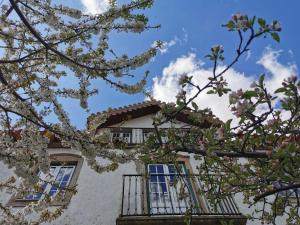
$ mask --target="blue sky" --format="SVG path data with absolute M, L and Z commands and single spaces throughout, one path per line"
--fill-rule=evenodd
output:
M 161 24 L 161 28 L 147 31 L 141 34 L 112 34 L 110 38 L 112 44 L 115 48 L 116 53 L 121 54 L 125 52 L 132 56 L 146 50 L 157 40 L 165 41 L 168 46 L 166 52 L 157 54 L 154 60 L 144 67 L 134 72 L 137 78 L 142 77 L 145 70 L 149 70 L 151 74 L 148 78 L 147 89 L 153 92 L 155 97 L 164 101 L 172 101 L 178 88 L 175 83 L 181 72 L 191 73 L 197 77 L 197 82 L 202 83 L 211 66 L 204 56 L 208 53 L 211 46 L 217 44 L 223 44 L 225 51 L 226 65 L 234 55 L 234 48 L 238 40 L 237 34 L 228 31 L 220 26 L 227 22 L 231 15 L 238 12 L 252 16 L 262 17 L 271 22 L 274 18 L 282 23 L 281 42 L 278 44 L 269 38 L 257 40 L 251 47 L 251 54 L 245 55 L 228 75 L 229 83 L 234 86 L 233 90 L 239 86 L 246 88 L 260 73 L 267 73 L 270 87 L 278 85 L 283 78 L 294 73 L 298 73 L 300 50 L 300 33 L 297 16 L 299 12 L 300 0 L 253 0 L 249 1 L 241 0 L 156 0 L 153 7 L 145 12 L 149 17 L 150 25 Z M 99 94 L 89 100 L 91 112 L 85 113 L 72 101 L 66 102 L 65 105 L 74 124 L 83 129 L 88 114 L 104 110 L 108 107 L 117 107 L 142 101 L 146 98 L 141 94 L 132 96 L 118 93 L 102 82 L 97 80 L 92 86 L 99 89 Z M 216 99 L 203 96 L 196 102 L 205 107 L 210 106 L 209 102 L 215 102 L 216 114 L 220 117 L 228 118 L 229 114 L 224 111 L 227 107 L 224 99 Z M 92 12 L 104 10 L 106 5 L 106 0 L 82 0 L 76 2 L 75 7 Z M 224 109 L 216 108 L 220 103 L 224 105 Z M 70 0 L 65 0 L 66 4 L 75 3 Z

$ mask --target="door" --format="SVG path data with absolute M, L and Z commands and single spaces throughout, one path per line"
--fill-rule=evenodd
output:
M 186 169 L 183 163 L 179 163 L 176 169 L 175 164 L 149 164 L 147 168 L 149 176 L 148 183 L 148 206 L 150 214 L 183 214 L 189 209 L 193 206 L 195 206 L 195 199 L 192 187 L 189 179 L 186 172 Z

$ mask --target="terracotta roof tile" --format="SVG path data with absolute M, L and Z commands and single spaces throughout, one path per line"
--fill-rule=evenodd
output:
M 102 128 L 111 126 L 112 125 L 117 124 L 130 118 L 131 119 L 136 118 L 150 114 L 154 114 L 156 113 L 161 109 L 162 105 L 166 104 L 166 103 L 154 100 L 150 101 L 146 101 L 134 104 L 116 108 L 112 109 L 111 108 L 105 111 L 100 112 L 95 114 L 93 114 L 88 118 L 87 123 L 88 127 L 90 127 L 90 124 L 96 117 L 101 115 L 105 113 L 107 114 L 107 119 L 105 123 L 101 124 L 98 128 Z M 190 123 L 191 125 L 191 121 L 188 117 L 192 112 L 185 110 L 180 113 L 176 118 L 178 120 L 186 123 Z M 213 120 L 204 120 L 203 126 L 211 126 L 211 121 Z M 214 121 L 220 123 L 222 122 L 218 119 L 214 117 Z
M 145 101 L 133 104 L 132 105 L 130 104 L 126 106 L 115 108 L 110 108 L 101 112 L 90 114 L 92 115 L 88 117 L 87 122 L 89 125 L 89 121 L 93 119 L 95 117 L 104 113 L 106 113 L 109 115 L 107 116 L 118 115 L 124 113 L 130 112 L 135 110 L 144 108 L 150 106 L 160 106 L 162 103 L 159 101 L 154 100 L 150 101 Z

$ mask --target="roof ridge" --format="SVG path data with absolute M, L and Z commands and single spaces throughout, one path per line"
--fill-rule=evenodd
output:
M 110 115 L 115 115 L 125 111 L 125 110 L 130 111 L 144 107 L 154 105 L 160 105 L 164 103 L 158 100 L 154 99 L 152 100 L 146 100 L 144 101 L 131 104 L 118 107 L 112 108 L 109 107 L 107 110 L 102 111 L 95 113 L 93 113 L 88 117 L 87 122 L 88 122 L 94 117 L 102 114 L 107 113 Z

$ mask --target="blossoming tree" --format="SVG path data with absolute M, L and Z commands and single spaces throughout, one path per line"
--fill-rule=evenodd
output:
M 14 168 L 15 173 L 21 180 L 21 184 L 16 186 L 16 178 L 11 178 L 0 183 L 0 192 L 8 189 L 13 192 L 25 194 L 44 191 L 36 174 L 38 170 L 48 175 L 50 164 L 47 148 L 51 134 L 59 137 L 63 144 L 81 152 L 91 167 L 98 172 L 116 169 L 117 163 L 126 161 L 130 157 L 107 150 L 103 141 L 104 137 L 91 135 L 92 129 L 87 132 L 78 130 L 72 124 L 59 98 L 70 98 L 80 100 L 80 106 L 84 109 L 88 109 L 87 98 L 98 91 L 90 88 L 90 81 L 97 79 L 102 80 L 119 91 L 131 94 L 139 92 L 144 88 L 147 73 L 135 84 L 121 83 L 118 78 L 130 75 L 130 71 L 142 66 L 148 62 L 156 53 L 156 48 L 151 48 L 132 58 L 125 54 L 118 56 L 109 45 L 109 34 L 114 31 L 140 33 L 147 29 L 156 28 L 148 25 L 148 20 L 144 15 L 136 12 L 152 6 L 152 0 L 137 0 L 125 5 L 117 6 L 115 1 L 110 1 L 110 8 L 104 13 L 96 15 L 85 15 L 79 10 L 62 5 L 57 5 L 48 0 L 6 0 L 1 2 L 0 29 L 0 122 L 1 126 L 0 137 L 0 160 L 10 168 Z M 0 203 L 0 224 L 37 224 L 57 218 L 64 211 L 62 206 L 53 211 L 48 211 L 47 206 L 54 199 L 48 196 L 36 204 L 30 204 L 22 209 L 14 212 Z M 78 88 L 66 88 L 61 81 L 64 76 L 71 76 L 78 81 Z M 99 165 L 96 160 L 96 156 L 104 158 L 112 163 L 106 165 Z M 33 212 L 37 214 L 36 220 L 28 220 L 28 215 Z M 46 121 L 49 116 L 54 118 L 52 123 Z M 70 188 L 64 191 L 76 192 Z M 16 138 L 17 133 L 21 138 Z
M 142 152 L 144 160 L 165 160 L 165 163 L 173 159 L 176 164 L 176 155 L 182 152 L 194 154 L 199 161 L 199 171 L 200 179 L 208 189 L 202 190 L 203 194 L 207 194 L 211 201 L 215 201 L 228 195 L 242 193 L 244 203 L 249 204 L 249 217 L 253 219 L 260 219 L 262 223 L 269 223 L 276 224 L 277 216 L 286 216 L 286 224 L 300 224 L 299 206 L 300 172 L 299 168 L 300 158 L 300 92 L 300 84 L 297 75 L 292 74 L 289 78 L 282 81 L 282 86 L 272 93 L 267 90 L 264 80 L 265 75 L 261 75 L 258 81 L 253 83 L 249 90 L 231 91 L 226 81 L 226 72 L 237 63 L 241 56 L 248 51 L 252 43 L 258 38 L 270 36 L 276 41 L 280 41 L 279 33 L 281 29 L 281 24 L 277 21 L 268 24 L 263 18 L 249 17 L 238 13 L 234 15 L 224 27 L 238 35 L 240 41 L 237 45 L 235 58 L 228 62 L 226 67 L 218 73 L 217 66 L 224 61 L 224 48 L 219 45 L 213 46 L 207 56 L 213 65 L 212 75 L 208 78 L 206 85 L 200 86 L 196 83 L 192 76 L 183 75 L 179 81 L 181 89 L 177 96 L 176 105 L 169 104 L 165 106 L 154 122 L 156 129 L 156 136 L 148 141 Z M 194 101 L 200 94 L 215 94 L 221 96 L 229 93 L 229 105 L 238 123 L 232 126 L 232 119 L 223 123 L 216 119 L 209 109 L 201 109 Z M 183 110 L 192 111 L 191 118 L 195 120 L 195 125 L 189 131 L 179 132 L 171 129 L 167 131 L 159 129 L 159 125 L 174 119 L 178 113 Z M 212 124 L 209 128 L 198 127 L 197 122 L 202 118 L 210 119 Z M 169 143 L 162 143 L 161 136 L 168 136 Z M 196 94 L 191 97 L 187 97 L 187 89 Z M 157 149 L 150 155 L 146 153 L 151 149 Z

